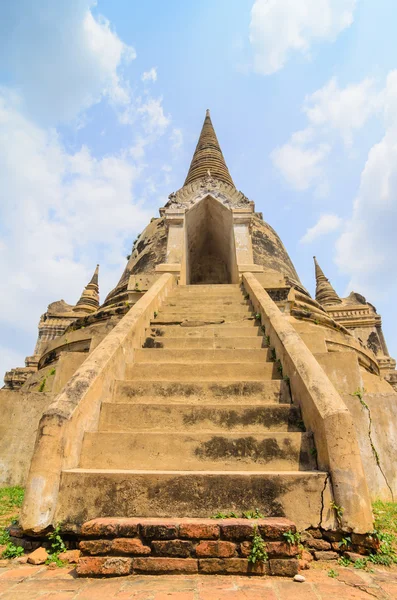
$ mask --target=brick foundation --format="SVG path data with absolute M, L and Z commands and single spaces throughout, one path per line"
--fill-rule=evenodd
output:
M 80 576 L 114 576 L 134 573 L 161 574 L 190 573 L 215 574 L 273 575 L 294 576 L 298 571 L 298 547 L 285 542 L 284 533 L 297 530 L 293 522 L 283 518 L 250 520 L 242 519 L 213 520 L 193 519 L 97 519 L 86 523 L 81 527 L 79 547 L 83 554 L 78 563 L 77 571 Z M 255 530 L 261 534 L 266 544 L 269 559 L 265 562 L 251 563 L 248 559 Z
M 309 529 L 301 533 L 301 545 L 289 544 L 283 534 L 297 532 L 294 523 L 286 518 L 246 519 L 193 519 L 99 518 L 83 524 L 77 533 L 63 533 L 66 547 L 70 549 L 79 548 L 82 554 L 77 565 L 78 576 L 103 577 L 136 574 L 178 574 L 182 573 L 293 576 L 300 570 L 307 568 L 312 560 L 336 560 L 341 556 L 350 554 L 365 555 L 377 551 L 379 543 L 369 535 L 352 534 L 340 531 L 327 531 L 320 529 Z M 10 527 L 11 541 L 29 551 L 41 546 L 49 547 L 49 540 L 25 536 L 18 527 Z M 255 530 L 264 538 L 268 561 L 253 564 L 248 560 Z M 350 539 L 347 548 L 341 541 Z

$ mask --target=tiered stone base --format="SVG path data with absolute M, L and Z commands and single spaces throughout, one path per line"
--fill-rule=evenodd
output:
M 184 573 L 294 576 L 298 571 L 298 547 L 294 544 L 289 544 L 283 534 L 288 532 L 295 533 L 296 528 L 293 522 L 284 518 L 271 518 L 254 520 L 240 519 L 213 520 L 209 519 L 176 519 L 102 518 L 89 521 L 84 524 L 79 535 L 82 555 L 77 566 L 77 573 L 81 576 L 116 576 L 134 574 L 173 574 Z M 249 561 L 252 539 L 256 530 L 264 539 L 268 556 L 268 561 L 253 563 Z

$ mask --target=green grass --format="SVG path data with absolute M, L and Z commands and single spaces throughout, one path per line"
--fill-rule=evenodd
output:
M 6 487 L 4 488 L 0 488 L 0 526 L 4 526 L 9 524 L 13 519 L 17 518 L 19 514 L 19 510 L 22 505 L 24 494 L 24 489 L 20 487 Z
M 397 503 L 389 502 L 383 502 L 379 500 L 373 503 L 373 509 L 375 520 L 375 529 L 383 532 L 391 534 L 397 538 Z

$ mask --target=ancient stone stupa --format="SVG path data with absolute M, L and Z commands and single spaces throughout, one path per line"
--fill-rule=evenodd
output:
M 255 210 L 254 203 L 234 186 L 208 113 L 183 187 L 173 194 L 134 243 L 124 274 L 101 306 L 98 301 L 98 269 L 74 307 L 62 301 L 51 303 L 39 323 L 39 336 L 34 355 L 26 359 L 26 367 L 7 372 L 1 398 L 0 452 L 3 484 L 27 486 L 20 526 L 26 534 L 39 534 L 60 521 L 68 532 L 78 532 L 85 521 L 102 517 L 207 518 L 219 512 L 241 513 L 256 508 L 265 516 L 290 518 L 300 529 L 317 527 L 363 533 L 372 530 L 371 498 L 391 499 L 397 492 L 396 452 L 397 432 L 397 375 L 382 333 L 381 320 L 374 307 L 357 293 L 341 299 L 315 262 L 316 300 L 302 285 L 280 238 Z

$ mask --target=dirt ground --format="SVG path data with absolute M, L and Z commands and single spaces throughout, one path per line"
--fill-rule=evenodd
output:
M 271 600 L 370 600 L 374 598 L 381 600 L 397 600 L 397 568 L 388 569 L 377 567 L 371 573 L 328 563 L 318 563 L 309 570 L 302 572 L 306 580 L 303 584 L 287 578 L 269 577 L 255 578 L 228 576 L 134 576 L 106 579 L 77 578 L 73 568 L 50 568 L 43 566 L 17 565 L 11 561 L 8 566 L 0 568 L 0 600 L 113 600 Z M 328 575 L 330 569 L 338 574 L 334 577 Z

